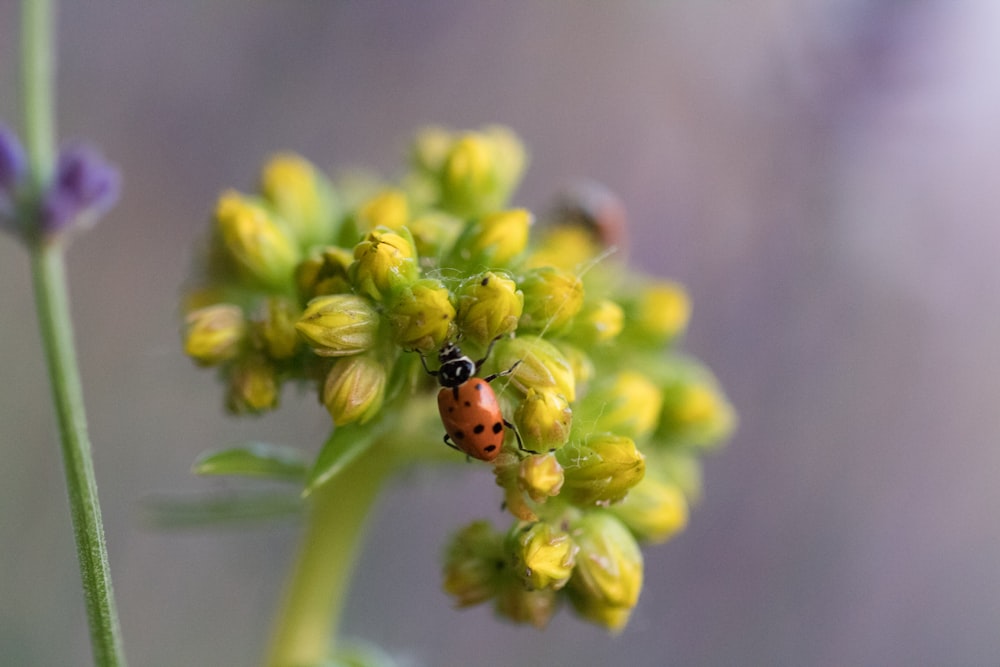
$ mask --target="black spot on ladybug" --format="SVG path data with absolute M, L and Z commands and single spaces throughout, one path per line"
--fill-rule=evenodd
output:
M 448 412 L 450 413 L 454 412 L 454 406 L 448 406 Z
M 485 430 L 485 426 L 482 424 L 478 424 L 474 427 L 473 431 L 475 434 L 479 434 L 483 432 Z
M 492 426 L 493 433 L 498 434 L 502 431 L 503 427 L 502 423 L 501 422 L 497 422 Z
M 491 452 L 493 451 L 497 448 L 496 445 L 489 445 L 483 449 L 487 452 Z
M 452 435 L 453 439 L 460 440 L 464 439 L 465 435 L 464 431 L 460 430 L 456 430 Z
M 471 407 L 471 402 L 469 401 L 465 401 L 464 403 L 465 407 Z

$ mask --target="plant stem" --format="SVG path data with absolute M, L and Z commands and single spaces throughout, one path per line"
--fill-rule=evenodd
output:
M 333 479 L 316 490 L 309 497 L 309 514 L 297 561 L 287 586 L 281 612 L 278 618 L 266 664 L 270 667 L 288 667 L 319 664 L 333 651 L 341 612 L 362 540 L 367 517 L 386 477 L 392 469 L 389 456 L 380 456 L 378 451 L 368 450 Z
M 125 665 L 118 618 L 114 600 L 104 534 L 86 422 L 81 383 L 75 350 L 65 271 L 63 244 L 58 241 L 45 241 L 36 236 L 31 242 L 31 258 L 39 323 L 59 425 L 65 475 L 95 662 L 99 667 L 121 667 Z M 22 4 L 22 82 L 26 149 L 29 157 L 32 197 L 36 198 L 43 192 L 51 177 L 55 161 L 54 58 L 54 12 L 51 0 L 24 0 Z

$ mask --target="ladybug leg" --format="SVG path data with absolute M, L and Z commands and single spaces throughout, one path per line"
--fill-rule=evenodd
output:
M 497 341 L 498 341 L 505 336 L 498 336 L 491 341 L 483 357 L 479 360 L 475 362 L 475 373 L 477 376 L 482 366 L 488 359 Z
M 446 445 L 457 451 L 465 453 L 451 441 L 450 436 L 446 433 L 444 436 L 443 440 Z M 466 453 L 466 462 L 471 461 L 471 457 Z
M 438 371 L 434 371 L 429 368 L 426 361 L 426 358 L 423 352 L 419 352 L 419 354 L 423 367 L 427 373 L 433 377 L 437 377 L 439 373 Z
M 540 454 L 541 452 L 525 448 L 520 434 L 515 424 L 503 418 L 503 424 L 514 433 L 518 447 L 521 451 L 533 454 Z
M 498 378 L 507 376 L 513 373 L 513 372 L 521 362 L 520 359 L 509 368 L 507 370 L 492 374 L 484 378 L 483 378 L 485 382 L 489 383 Z

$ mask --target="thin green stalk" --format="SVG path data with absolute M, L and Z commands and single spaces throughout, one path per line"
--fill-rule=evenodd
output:
M 120 628 L 114 599 L 85 414 L 82 391 L 74 347 L 72 328 L 65 277 L 63 251 L 60 245 L 44 245 L 33 249 L 32 256 L 38 315 L 59 424 L 65 474 L 84 592 L 95 663 L 101 667 L 124 667 L 125 662 L 120 635 Z
M 45 241 L 36 236 L 31 243 L 31 256 L 39 323 L 59 425 L 65 475 L 95 662 L 100 667 L 124 667 L 125 663 L 120 635 L 120 627 L 114 600 L 85 414 L 81 384 L 75 350 L 64 263 L 64 248 L 61 242 Z M 55 162 L 54 54 L 54 8 L 51 0 L 24 0 L 22 4 L 22 83 L 24 118 L 24 137 L 29 161 L 32 197 L 38 197 L 51 178 Z
M 281 612 L 278 617 L 266 663 L 268 667 L 295 667 L 320 663 L 333 651 L 341 613 L 362 540 L 368 514 L 392 466 L 386 458 L 370 451 L 354 461 L 334 479 L 311 494 L 308 518 L 297 561 L 287 586 Z

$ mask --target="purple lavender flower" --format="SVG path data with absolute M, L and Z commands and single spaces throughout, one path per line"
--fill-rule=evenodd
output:
M 91 147 L 83 145 L 68 145 L 60 153 L 52 183 L 42 198 L 39 217 L 40 233 L 47 235 L 55 234 L 70 226 L 87 226 L 112 207 L 117 200 L 120 188 L 120 174 L 118 169 L 105 160 L 101 154 Z
M 0 123 L 0 197 L 5 196 L 9 198 L 14 188 L 24 175 L 26 163 L 23 149 L 17 137 L 9 128 Z

